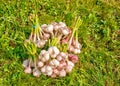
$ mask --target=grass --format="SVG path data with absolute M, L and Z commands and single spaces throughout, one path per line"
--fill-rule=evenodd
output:
M 12 0 L 14 1 L 1 0 L 0 5 L 0 86 L 119 86 L 120 84 L 120 4 L 119 0 L 36 0 L 38 2 L 36 3 L 35 4 L 35 0 L 23 0 Z M 65 22 L 70 28 L 74 22 L 75 15 L 76 16 L 80 16 L 83 22 L 80 28 L 79 29 L 79 41 L 81 42 L 82 46 L 82 51 L 80 55 L 79 56 L 79 60 L 71 74 L 68 75 L 64 78 L 60 78 L 54 79 L 47 77 L 43 75 L 42 74 L 40 78 L 36 78 L 31 75 L 25 74 L 22 65 L 21 66 L 23 59 L 24 59 L 28 57 L 28 55 L 26 51 L 23 46 L 23 45 L 25 38 L 27 38 L 30 33 L 32 23 L 29 18 L 30 18 L 30 14 L 34 14 L 37 7 L 39 18 L 40 25 L 41 24 L 47 23 L 48 24 L 54 21 L 61 21 Z

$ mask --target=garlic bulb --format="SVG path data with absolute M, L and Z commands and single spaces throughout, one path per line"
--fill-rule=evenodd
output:
M 38 68 L 34 68 L 33 71 L 33 76 L 38 77 L 42 74 L 41 73 Z
M 61 61 L 63 59 L 62 56 L 58 55 L 57 58 L 58 61 Z
M 72 71 L 73 67 L 71 66 L 67 66 L 66 68 L 66 72 L 70 73 Z
M 52 60 L 54 65 L 56 66 L 60 66 L 58 65 L 60 64 L 58 60 L 54 59 Z
M 44 50 L 42 50 L 39 56 L 39 59 L 43 61 L 44 62 L 48 61 L 50 57 L 48 51 Z
M 46 71 L 46 75 L 51 76 L 53 72 L 52 71 L 48 71 L 47 73 Z
M 53 30 L 53 25 L 48 25 L 47 30 L 47 31 L 51 33 Z
M 51 46 L 48 50 L 49 53 L 52 58 L 55 58 L 59 53 L 60 52 L 58 48 L 54 46 L 52 48 Z
M 46 66 L 46 70 L 47 72 L 52 71 L 52 68 L 50 66 Z
M 74 52 L 75 54 L 79 54 L 81 52 L 80 49 L 74 49 Z
M 56 74 L 52 74 L 51 77 L 52 78 L 56 78 L 57 77 Z
M 61 27 L 65 27 L 67 25 L 65 23 L 61 22 L 59 22 L 59 24 Z
M 61 70 L 59 76 L 61 77 L 65 77 L 66 75 L 66 71 L 65 70 Z
M 74 67 L 74 63 L 70 61 L 67 61 L 67 65 L 73 67 Z
M 63 35 L 68 35 L 70 33 L 65 29 L 62 30 Z
M 69 60 L 73 62 L 74 63 L 76 63 L 78 61 L 78 57 L 77 56 L 73 54 L 69 54 L 68 56 Z
M 24 72 L 29 74 L 29 73 L 33 72 L 32 71 L 30 67 L 26 67 L 24 71 Z
M 41 67 L 45 64 L 41 61 L 38 62 L 38 67 Z
M 46 72 L 46 66 L 44 66 L 41 68 L 41 72 L 44 73 Z
M 57 75 L 59 75 L 59 70 L 57 69 L 53 69 L 53 73 Z
M 22 66 L 23 64 L 24 69 L 25 68 L 29 65 L 29 61 L 28 60 L 24 60 Z

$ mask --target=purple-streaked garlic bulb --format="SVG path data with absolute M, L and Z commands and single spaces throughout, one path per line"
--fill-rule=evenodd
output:
M 78 56 L 73 54 L 69 54 L 68 56 L 69 60 L 73 62 L 74 63 L 76 63 L 78 60 Z

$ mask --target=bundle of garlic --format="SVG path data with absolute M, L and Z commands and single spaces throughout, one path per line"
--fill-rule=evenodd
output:
M 74 54 L 79 54 L 81 50 L 81 45 L 78 41 L 78 31 L 77 33 L 78 25 L 78 21 L 75 28 L 73 31 L 69 28 L 67 27 L 65 23 L 61 22 L 57 23 L 58 22 L 53 22 L 53 23 L 48 25 L 46 24 L 41 25 L 41 28 L 37 21 L 36 26 L 35 25 L 33 30 L 32 28 L 31 36 L 30 34 L 29 39 L 26 40 L 25 43 L 26 48 L 28 48 L 27 50 L 29 51 L 32 56 L 33 54 L 34 59 L 31 58 L 23 61 L 23 67 L 25 68 L 24 72 L 27 73 L 32 73 L 34 77 L 35 76 L 38 77 L 42 74 L 49 76 L 53 78 L 58 77 L 62 77 L 66 76 L 66 74 L 71 72 L 75 64 L 78 60 L 78 56 Z M 40 54 L 36 56 L 37 50 L 36 51 L 37 47 L 39 49 L 40 47 Z M 27 45 L 28 43 L 29 45 L 29 46 Z M 75 35 L 76 37 L 73 36 Z M 31 45 L 29 44 L 32 43 Z M 47 46 L 47 50 L 46 48 Z
M 39 77 L 41 73 L 42 74 L 49 76 L 52 76 L 50 77 L 54 78 L 58 76 L 62 77 L 66 76 L 66 74 L 71 72 L 73 68 L 75 63 L 78 61 L 78 57 L 76 55 L 72 54 L 64 53 L 65 52 L 60 52 L 58 48 L 54 46 L 50 47 L 49 47 L 47 51 L 46 50 L 42 50 L 39 55 L 37 59 L 36 64 L 32 64 L 34 63 L 29 60 L 25 60 L 23 63 L 24 68 L 25 66 L 25 73 L 33 73 L 33 76 Z

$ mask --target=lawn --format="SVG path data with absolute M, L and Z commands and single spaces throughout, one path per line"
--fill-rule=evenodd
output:
M 120 86 L 120 1 L 118 0 L 35 0 L 1 0 L 0 5 L 0 86 Z M 24 47 L 24 41 L 29 35 L 33 24 L 32 23 L 30 18 L 31 18 L 34 13 L 35 15 L 36 10 L 39 17 L 39 23 L 40 25 L 44 24 L 48 24 L 55 21 L 56 22 L 60 22 L 60 21 L 64 22 L 68 25 L 66 26 L 72 27 L 75 17 L 80 16 L 82 21 L 82 25 L 79 28 L 79 41 L 82 45 L 82 49 L 80 54 L 79 55 L 79 60 L 75 66 L 72 72 L 65 77 L 63 78 L 55 78 L 55 79 L 42 75 L 38 78 L 35 77 L 29 74 L 25 74 L 24 72 L 24 68 L 22 67 L 22 63 L 24 59 L 28 58 L 28 56 L 27 52 Z

